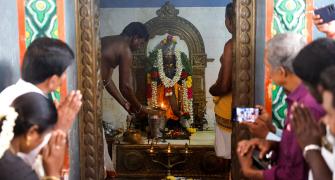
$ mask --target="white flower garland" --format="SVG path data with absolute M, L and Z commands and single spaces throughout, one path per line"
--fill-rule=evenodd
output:
M 184 80 L 182 81 L 183 95 L 183 108 L 185 112 L 188 112 L 189 110 L 187 99 L 188 99 L 187 91 L 186 80 Z
M 183 104 L 184 112 L 188 112 L 190 116 L 190 123 L 193 123 L 194 116 L 193 115 L 193 98 L 189 99 L 188 98 L 188 89 L 186 84 L 186 80 L 184 80 L 182 81 L 183 93 Z
M 182 72 L 183 66 L 181 58 L 181 54 L 180 51 L 176 50 L 175 52 L 176 58 L 176 71 L 175 76 L 171 79 L 166 76 L 164 70 L 162 49 L 159 49 L 158 52 L 157 57 L 157 61 L 153 64 L 155 65 L 153 66 L 158 68 L 159 76 L 165 88 L 171 88 L 180 80 Z M 190 116 L 190 118 L 189 123 L 193 123 L 194 118 L 193 109 L 193 98 L 189 99 L 188 98 L 188 90 L 186 82 L 186 79 L 182 81 L 183 95 L 182 93 L 183 102 L 183 106 L 184 112 L 188 112 Z M 152 81 L 151 84 L 152 91 L 151 104 L 152 107 L 158 107 L 157 92 L 157 86 L 158 86 L 156 81 Z
M 179 50 L 175 51 L 176 61 L 176 71 L 175 76 L 171 79 L 165 75 L 163 61 L 163 56 L 162 49 L 160 49 L 159 48 L 157 57 L 158 65 L 158 69 L 160 78 L 164 86 L 164 87 L 169 88 L 173 87 L 180 79 L 182 73 L 183 65 L 181 59 L 181 55 Z
M 2 108 L 4 107 L 0 108 L 0 118 L 6 117 L 3 121 L 2 127 L 1 128 L 2 130 L 0 134 L 0 157 L 1 159 L 6 151 L 10 146 L 11 141 L 14 136 L 14 132 L 13 131 L 15 124 L 16 119 L 18 115 L 18 114 L 13 107 Z
M 193 108 L 193 98 L 189 99 L 188 100 L 188 106 L 190 107 L 189 110 L 190 119 L 190 123 L 193 123 L 194 119 Z
M 152 81 L 151 84 L 152 91 L 151 104 L 152 107 L 156 108 L 158 107 L 157 96 L 157 83 L 156 81 Z

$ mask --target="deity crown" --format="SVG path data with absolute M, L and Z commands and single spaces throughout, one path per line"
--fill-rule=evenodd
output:
M 160 42 L 159 47 L 160 48 L 162 49 L 163 55 L 175 55 L 175 51 L 176 45 L 177 44 L 176 37 L 171 35 L 167 35 L 167 37 Z

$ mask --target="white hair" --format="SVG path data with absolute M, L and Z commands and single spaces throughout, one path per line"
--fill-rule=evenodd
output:
M 285 68 L 292 72 L 294 72 L 293 67 L 293 62 L 295 58 L 302 48 L 306 45 L 306 41 L 304 37 L 303 36 L 296 33 L 289 32 L 287 33 L 279 34 L 275 35 L 272 39 L 268 41 L 267 46 L 267 55 L 268 61 L 272 68 L 284 67 Z

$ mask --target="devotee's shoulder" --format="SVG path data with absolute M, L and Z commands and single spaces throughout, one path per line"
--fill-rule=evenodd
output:
M 4 155 L 0 160 L 0 179 L 3 180 L 38 180 L 38 178 L 36 174 L 32 168 L 28 165 L 20 158 L 17 156 L 13 155 L 10 151 L 6 151 Z
M 17 94 L 17 91 L 16 84 L 12 84 L 14 85 L 9 86 L 3 90 L 0 94 L 0 105 L 1 107 L 8 106 L 10 105 L 17 96 L 14 94 Z
M 6 106 L 10 106 L 13 101 L 19 96 L 25 94 L 25 93 L 34 92 L 38 93 L 43 94 L 43 93 L 39 88 L 32 84 L 21 79 L 19 79 L 16 83 L 4 89 L 0 94 L 0 106 L 2 107 Z

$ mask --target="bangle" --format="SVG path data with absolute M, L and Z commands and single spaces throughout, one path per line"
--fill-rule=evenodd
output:
M 322 148 L 318 145 L 314 144 L 312 144 L 305 146 L 305 147 L 303 151 L 303 155 L 306 160 L 306 158 L 307 152 L 313 150 L 320 151 L 321 149 Z
M 60 180 L 60 178 L 55 176 L 46 176 L 42 177 L 42 180 Z
M 111 81 L 112 80 L 103 80 L 103 86 L 105 87 L 109 85 Z
M 141 112 L 143 107 L 141 104 L 138 110 L 138 111 L 135 112 L 135 114 L 137 114 Z
M 130 103 L 126 102 L 122 105 L 125 107 Z

